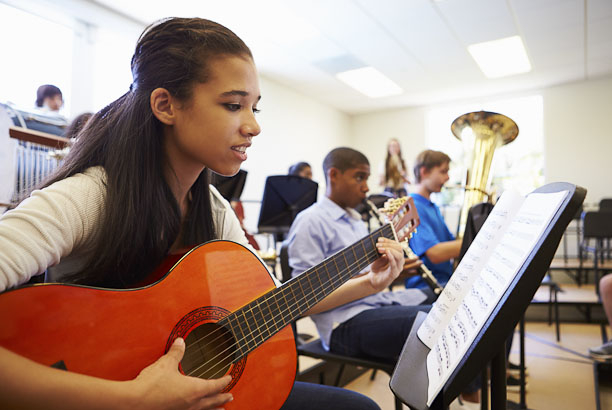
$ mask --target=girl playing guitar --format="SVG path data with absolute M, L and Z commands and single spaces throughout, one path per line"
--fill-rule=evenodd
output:
M 255 115 L 260 95 L 257 73 L 250 50 L 233 32 L 218 24 L 202 19 L 171 18 L 148 27 L 140 37 L 131 63 L 133 80 L 130 91 L 94 115 L 88 123 L 60 169 L 41 188 L 0 219 L 0 291 L 12 288 L 47 270 L 48 280 L 108 288 L 125 289 L 147 281 L 149 273 L 172 251 L 216 239 L 226 239 L 247 245 L 243 232 L 229 205 L 208 183 L 209 170 L 228 176 L 236 173 L 247 156 L 246 151 L 260 131 Z M 0 347 L 0 401 L 3 408 L 62 409 L 211 409 L 230 404 L 232 393 L 223 391 L 230 381 L 230 376 L 209 380 L 184 375 L 177 368 L 186 347 L 183 339 L 177 338 L 162 357 L 146 367 L 132 380 L 112 381 L 45 366 Z M 401 271 L 403 257 L 399 243 L 380 237 L 377 247 L 382 256 L 372 266 L 372 276 L 352 280 L 312 310 L 327 309 L 362 295 L 372 281 L 379 287 L 392 281 Z M 341 389 L 296 382 L 282 408 L 377 409 L 376 405 L 364 396 Z M 257 403 L 239 403 L 236 399 L 235 408 L 258 408 Z M 3 311 L 0 316 L 4 318 L 14 313 Z

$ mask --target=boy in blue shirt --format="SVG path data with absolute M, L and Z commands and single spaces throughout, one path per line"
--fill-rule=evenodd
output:
M 411 194 L 414 200 L 420 219 L 420 225 L 410 241 L 410 246 L 414 252 L 432 272 L 443 287 L 449 281 L 453 267 L 451 260 L 459 256 L 462 241 L 454 237 L 449 230 L 443 218 L 437 205 L 430 201 L 430 195 L 435 192 L 440 192 L 442 187 L 449 179 L 448 173 L 450 161 L 450 157 L 443 152 L 431 150 L 425 150 L 418 155 L 415 162 L 414 169 L 416 183 L 415 192 Z M 407 278 L 406 283 L 406 288 L 423 288 L 428 285 L 418 276 Z

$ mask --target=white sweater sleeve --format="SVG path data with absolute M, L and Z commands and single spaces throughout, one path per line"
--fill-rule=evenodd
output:
M 75 249 L 87 244 L 91 238 L 102 211 L 105 196 L 104 171 L 100 168 L 91 168 L 85 172 L 57 182 L 41 190 L 36 190 L 15 209 L 7 212 L 0 217 L 0 292 L 29 280 L 31 276 L 43 273 L 48 267 L 57 264 L 61 258 L 69 254 Z

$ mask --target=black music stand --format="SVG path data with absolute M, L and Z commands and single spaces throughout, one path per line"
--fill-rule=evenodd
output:
M 248 172 L 241 169 L 236 175 L 228 177 L 213 173 L 211 177 L 211 182 L 223 197 L 230 202 L 239 200 L 243 190 Z
M 568 183 L 551 183 L 533 191 L 540 193 L 549 193 L 567 190 L 568 194 L 506 291 L 441 391 L 428 408 L 427 397 L 428 380 L 426 368 L 427 356 L 430 350 L 417 336 L 417 330 L 427 314 L 419 313 L 404 347 L 390 382 L 390 387 L 394 394 L 412 409 L 421 410 L 436 410 L 447 409 L 450 404 L 490 361 L 491 363 L 491 406 L 493 410 L 506 409 L 506 395 L 505 340 L 522 317 L 548 269 L 566 228 L 583 202 L 587 190 Z
M 381 194 L 373 194 L 367 197 L 367 200 L 371 201 L 377 208 L 382 208 L 385 202 L 390 199 L 394 198 L 391 194 L 387 195 L 385 192 Z M 369 221 L 371 217 L 370 212 L 370 206 L 364 201 L 354 207 L 354 208 L 361 216 L 364 221 L 368 224 L 368 231 L 370 231 L 369 226 Z
M 298 213 L 316 202 L 317 198 L 318 184 L 310 179 L 291 175 L 278 175 L 276 176 L 269 176 L 266 180 L 258 224 L 258 229 L 259 233 L 269 233 L 274 234 L 275 240 L 282 241 L 284 236 L 288 231 L 295 217 Z

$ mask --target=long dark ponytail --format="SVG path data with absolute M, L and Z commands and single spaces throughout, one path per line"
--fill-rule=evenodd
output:
M 214 22 L 196 18 L 170 18 L 149 26 L 139 39 L 131 64 L 134 79 L 130 91 L 94 115 L 81 132 L 79 138 L 61 167 L 45 186 L 95 166 L 103 166 L 107 175 L 105 207 L 92 253 L 83 271 L 66 278 L 67 281 L 92 285 L 118 288 L 127 287 L 144 279 L 165 257 L 181 231 L 179 207 L 164 176 L 165 155 L 164 151 L 162 125 L 152 113 L 149 100 L 152 91 L 162 86 L 178 99 L 187 102 L 191 97 L 194 84 L 207 82 L 207 65 L 210 58 L 222 55 L 235 55 L 252 57 L 249 48 L 230 30 Z M 180 242 L 184 245 L 193 245 L 216 237 L 211 212 L 208 171 L 204 170 L 191 188 L 191 201 Z

